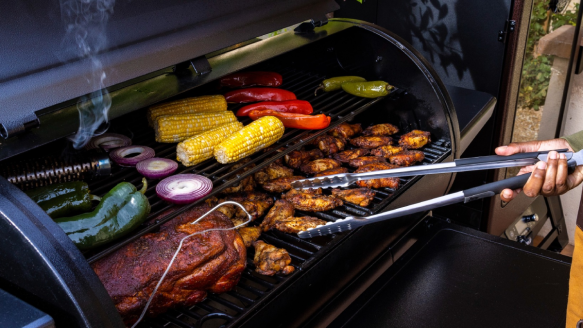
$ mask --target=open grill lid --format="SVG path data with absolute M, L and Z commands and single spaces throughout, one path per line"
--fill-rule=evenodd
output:
M 332 0 L 270 1 L 266 0 L 226 1 L 204 0 L 133 1 L 115 0 L 57 0 L 35 2 L 29 0 L 3 4 L 0 13 L 0 37 L 2 41 L 0 79 L 0 134 L 6 139 L 38 124 L 38 116 L 60 109 L 59 104 L 183 62 L 189 61 L 215 51 L 308 19 L 324 18 L 326 13 L 336 10 L 338 5 Z

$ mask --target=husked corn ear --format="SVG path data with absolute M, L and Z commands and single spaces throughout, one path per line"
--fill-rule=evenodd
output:
M 233 122 L 208 131 L 187 139 L 177 145 L 177 158 L 184 166 L 191 166 L 213 157 L 215 146 L 222 142 L 227 137 L 243 128 L 243 124 L 240 122 Z
M 155 120 L 154 125 L 156 141 L 168 143 L 179 142 L 193 136 L 213 129 L 228 123 L 237 122 L 237 119 L 233 112 L 229 111 L 223 111 L 225 112 L 175 115 L 160 116 Z
M 157 117 L 167 115 L 194 114 L 204 112 L 218 112 L 227 110 L 227 103 L 223 95 L 206 95 L 208 96 L 193 97 L 174 101 L 153 106 L 148 109 L 148 114 L 147 116 L 149 124 L 152 126 Z
M 214 155 L 217 161 L 223 164 L 235 162 L 273 144 L 283 136 L 285 129 L 283 123 L 277 118 L 273 116 L 264 116 L 246 126 L 228 137 L 214 148 Z

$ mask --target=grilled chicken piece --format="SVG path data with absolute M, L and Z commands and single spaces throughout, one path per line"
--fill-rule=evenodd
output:
M 244 227 L 237 229 L 237 230 L 241 236 L 243 241 L 245 245 L 245 247 L 251 247 L 256 240 L 260 237 L 261 233 L 261 228 L 259 227 Z
M 353 167 L 358 167 L 374 163 L 386 163 L 386 159 L 381 157 L 371 156 L 362 156 L 364 157 L 359 157 L 351 160 L 349 161 L 349 165 Z
M 281 221 L 293 216 L 295 212 L 293 205 L 289 202 L 281 199 L 276 201 L 274 206 L 270 210 L 264 219 L 260 226 L 264 230 L 262 231 L 267 231 L 273 228 L 276 221 Z
M 336 189 L 332 189 L 332 195 L 345 201 L 350 203 L 364 207 L 368 206 L 375 196 L 376 192 L 368 188 L 359 188 L 357 189 L 350 189 L 346 190 Z
M 286 199 L 295 195 L 305 194 L 305 193 L 309 194 L 318 195 L 323 195 L 323 191 L 322 188 L 318 188 L 316 189 L 310 188 L 312 189 L 308 189 L 300 190 L 292 189 L 282 196 L 283 199 Z
M 245 207 L 245 208 L 252 216 L 252 220 L 262 217 L 265 212 L 273 205 L 273 198 L 266 194 L 261 193 L 257 192 L 250 192 L 246 193 L 241 193 L 228 195 L 225 199 L 221 199 L 219 203 L 223 201 L 228 200 L 238 202 Z M 233 220 L 240 220 L 245 221 L 247 220 L 247 216 L 243 210 L 239 207 L 235 207 L 234 205 L 230 205 L 234 207 L 235 213 Z M 223 207 L 230 206 L 227 205 Z
M 328 132 L 328 134 L 333 135 L 331 136 L 347 139 L 351 138 L 351 137 L 362 132 L 362 128 L 360 123 L 354 124 L 342 123 Z
M 363 156 L 368 155 L 370 151 L 369 149 L 357 148 L 359 149 L 346 150 L 332 155 L 332 159 L 333 158 L 342 163 L 347 163 L 352 159 Z
M 247 177 L 242 179 L 234 185 L 223 190 L 222 193 L 226 193 L 249 192 L 253 191 L 256 185 L 255 181 L 251 175 Z M 253 164 L 248 164 L 251 160 L 248 158 L 242 160 L 233 166 L 228 172 L 232 172 L 237 170 L 243 167 L 240 171 L 240 175 L 241 174 L 256 166 Z M 238 179 L 236 176 L 231 179 Z
M 329 135 L 323 135 L 316 138 L 312 143 L 318 147 L 325 155 L 331 155 L 343 150 L 344 150 L 346 144 L 345 140 L 341 138 L 337 138 Z
M 377 148 L 383 146 L 392 144 L 392 138 L 384 136 L 362 136 L 350 140 L 350 144 L 361 148 L 372 149 Z
M 222 213 L 230 219 L 232 219 L 234 216 L 236 212 L 235 205 L 230 204 L 226 204 L 222 206 L 215 210 Z M 205 200 L 205 202 L 208 206 L 212 208 L 216 206 L 219 202 L 218 198 L 213 196 Z M 221 202 L 224 201 L 223 199 Z
M 399 141 L 399 145 L 400 145 L 408 149 L 418 149 L 422 147 L 431 141 L 429 132 L 418 130 L 414 130 L 406 134 L 402 135 Z
M 287 177 L 279 178 L 267 181 L 266 183 L 262 185 L 263 189 L 269 192 L 276 193 L 281 193 L 288 190 L 292 189 L 291 183 L 295 181 L 304 179 L 306 177 L 300 176 L 293 176 Z
M 293 169 L 288 168 L 276 162 L 270 164 L 265 168 L 255 173 L 254 176 L 255 181 L 260 185 L 265 183 L 270 180 L 276 179 L 278 178 L 289 177 L 293 176 Z
M 274 228 L 280 231 L 288 233 L 297 233 L 308 230 L 308 229 L 317 227 L 319 225 L 325 225 L 326 221 L 313 217 L 306 216 L 304 217 L 289 217 L 286 219 L 275 221 Z
M 358 181 L 357 180 L 356 184 L 361 187 L 374 188 L 382 188 L 386 187 L 396 189 L 399 187 L 400 178 L 383 178 L 379 179 L 364 180 Z M 361 173 L 382 170 L 397 168 L 398 166 L 385 163 L 374 163 L 359 167 L 354 173 Z
M 256 267 L 255 271 L 263 275 L 267 275 L 272 276 L 279 272 L 283 273 L 285 275 L 292 273 L 295 269 L 294 267 L 289 265 L 291 262 L 291 258 L 289 254 L 285 249 L 276 247 L 260 240 L 253 243 L 255 250 L 255 254 L 253 262 Z
M 387 145 L 388 146 L 384 146 L 371 150 L 371 155 L 376 156 L 387 158 L 390 156 L 395 155 L 404 151 L 405 149 L 404 147 Z
M 327 211 L 339 206 L 343 205 L 342 200 L 332 196 L 321 195 L 321 189 L 312 191 L 304 191 L 306 190 L 298 191 L 292 188 L 288 193 L 284 195 L 284 199 L 288 200 L 293 205 L 295 209 L 305 211 L 316 212 L 323 211 Z
M 401 166 L 409 166 L 419 162 L 423 161 L 425 157 L 424 153 L 422 151 L 414 150 L 409 150 L 389 157 L 390 164 Z
M 341 163 L 333 159 L 327 158 L 323 158 L 325 159 L 320 159 L 314 160 L 302 165 L 300 169 L 303 173 L 310 174 L 314 174 L 322 172 L 328 170 L 340 167 Z
M 391 124 L 387 123 L 383 124 L 379 124 L 371 126 L 364 130 L 363 133 L 364 136 L 389 136 L 395 134 L 399 132 L 399 129 L 395 126 Z
M 347 168 L 343 167 L 337 167 L 339 168 L 330 169 L 319 173 L 314 175 L 314 177 L 318 177 L 332 175 L 336 174 L 347 173 L 349 172 Z
M 310 151 L 303 150 L 297 151 L 293 151 L 288 154 L 284 156 L 286 164 L 290 167 L 294 169 L 299 169 L 301 165 L 312 160 L 318 159 L 324 157 L 323 153 L 318 149 L 308 150 Z

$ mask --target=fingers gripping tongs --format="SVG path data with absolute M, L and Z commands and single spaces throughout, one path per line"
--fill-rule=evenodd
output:
M 403 177 L 432 174 L 471 171 L 479 170 L 533 165 L 540 161 L 547 161 L 548 151 L 540 152 L 524 153 L 508 156 L 489 156 L 454 160 L 453 162 L 401 168 L 357 174 L 340 174 L 301 180 L 292 183 L 293 187 L 297 189 L 324 188 L 346 187 L 356 181 L 363 180 L 396 177 Z M 366 224 L 382 221 L 461 202 L 467 202 L 496 195 L 506 188 L 517 189 L 524 186 L 531 174 L 530 173 L 472 188 L 397 209 L 366 217 L 347 217 L 298 233 L 300 238 L 308 238 L 336 233 L 357 228 Z M 566 155 L 569 167 L 583 165 L 583 151 L 573 153 L 564 149 L 556 151 Z

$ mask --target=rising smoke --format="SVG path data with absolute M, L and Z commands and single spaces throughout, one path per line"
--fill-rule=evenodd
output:
M 104 82 L 106 75 L 101 62 L 98 56 L 99 52 L 105 49 L 107 43 L 106 28 L 108 20 L 113 11 L 115 0 L 60 0 L 61 14 L 66 30 L 66 34 L 63 43 L 64 47 L 73 51 L 75 55 L 88 64 L 86 77 L 87 81 L 95 91 L 87 97 L 82 97 L 77 104 L 80 125 L 76 134 L 70 138 L 74 148 L 78 149 L 85 146 L 100 126 L 108 121 L 108 112 L 111 105 L 111 99 L 105 87 Z

